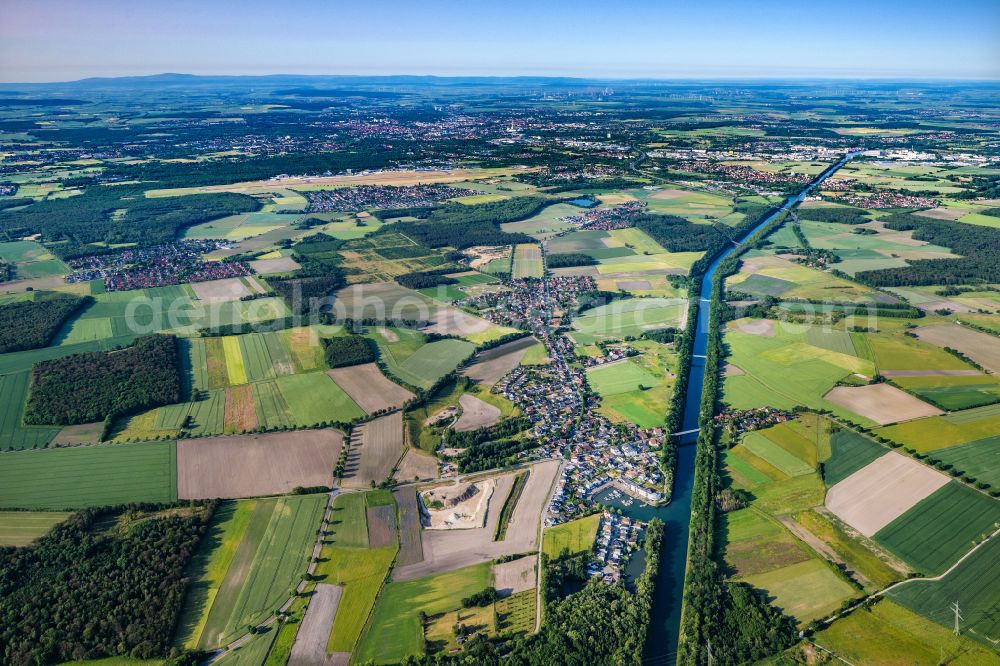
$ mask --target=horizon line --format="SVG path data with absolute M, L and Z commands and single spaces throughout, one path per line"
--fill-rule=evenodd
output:
M 1000 77 L 956 76 L 929 75 L 793 74 L 713 75 L 680 74 L 669 76 L 620 76 L 540 74 L 459 74 L 407 73 L 403 72 L 388 74 L 334 73 L 247 73 L 239 74 L 160 71 L 146 74 L 127 74 L 107 76 L 89 76 L 76 79 L 58 80 L 0 80 L 0 86 L 23 85 L 62 85 L 131 79 L 150 79 L 171 77 L 249 79 L 293 77 L 308 78 L 366 78 L 371 79 L 390 78 L 437 79 L 525 79 L 615 82 L 689 82 L 708 81 L 712 82 L 729 81 L 735 82 L 756 81 L 801 81 L 915 82 L 1000 83 Z

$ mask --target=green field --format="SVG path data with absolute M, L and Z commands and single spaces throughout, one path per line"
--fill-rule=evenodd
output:
M 0 546 L 26 546 L 39 537 L 47 533 L 57 524 L 63 521 L 71 514 L 66 512 L 0 511 Z
M 489 562 L 445 573 L 408 581 L 390 583 L 385 586 L 373 611 L 371 620 L 354 656 L 355 660 L 362 663 L 372 660 L 376 663 L 396 663 L 411 655 L 420 655 L 423 649 L 423 633 L 418 615 L 420 611 L 432 616 L 459 608 L 463 598 L 480 591 L 490 585 L 491 565 Z
M 545 529 L 543 533 L 543 552 L 550 557 L 558 557 L 566 548 L 572 553 L 589 551 L 593 546 L 600 521 L 600 513 L 564 523 Z
M 328 651 L 353 652 L 361 635 L 397 552 L 396 545 L 372 549 L 341 547 L 325 547 L 315 573 L 323 582 L 345 586 L 340 600 L 327 647 Z
M 533 244 L 520 244 L 515 246 L 513 262 L 512 275 L 515 278 L 541 278 L 544 274 L 544 266 L 540 246 Z
M 723 399 L 736 409 L 767 406 L 786 409 L 801 405 L 816 409 L 828 409 L 837 415 L 865 425 L 873 425 L 870 421 L 824 399 L 824 395 L 842 379 L 853 373 L 859 373 L 871 376 L 875 373 L 871 363 L 861 358 L 809 344 L 797 327 L 787 327 L 778 322 L 774 322 L 774 336 L 759 335 L 738 330 L 735 326 L 754 326 L 758 320 L 737 320 L 724 335 L 730 350 L 728 361 L 742 370 L 746 374 L 726 376 L 723 383 Z
M 287 599 L 306 569 L 327 500 L 325 495 L 306 496 L 256 500 L 242 537 L 236 547 L 204 623 L 199 645 L 203 648 L 219 645 L 239 635 L 248 624 L 260 622 Z
M 330 540 L 331 544 L 340 547 L 368 548 L 368 530 L 366 514 L 366 502 L 365 493 L 348 493 L 339 495 L 334 502 L 331 521 L 332 533 Z
M 1000 633 L 1000 616 L 995 612 L 1000 600 L 1000 567 L 996 566 L 1000 558 L 1000 539 L 992 539 L 940 581 L 914 581 L 889 592 L 890 598 L 927 618 L 947 627 L 952 625 L 954 615 L 950 611 L 951 604 L 958 602 L 964 619 L 962 623 L 963 634 L 995 647 L 992 642 Z
M 84 310 L 64 328 L 57 339 L 57 344 L 66 345 L 93 340 L 164 331 L 191 334 L 204 327 L 261 322 L 286 316 L 290 313 L 283 300 L 277 297 L 263 298 L 247 301 L 231 301 L 207 304 L 193 299 L 193 293 L 187 284 L 137 290 L 101 293 L 95 296 L 95 303 Z
M 825 617 L 837 609 L 843 602 L 855 596 L 859 593 L 826 563 L 816 559 L 811 559 L 765 573 L 748 576 L 741 579 L 757 588 L 763 590 L 773 599 L 773 604 L 787 614 L 795 618 L 802 627 L 813 620 Z
M 877 429 L 876 433 L 922 452 L 926 452 L 967 443 L 993 436 L 1000 431 L 1000 415 L 997 411 L 1000 405 L 992 405 L 939 416 L 925 418 Z
M 24 371 L 0 376 L 0 395 L 2 399 L 0 406 L 0 449 L 29 449 L 43 447 L 49 443 L 59 431 L 59 428 L 32 426 L 23 426 L 22 419 L 30 383 L 30 371 Z
M 603 397 L 636 390 L 642 387 L 651 388 L 660 384 L 660 379 L 639 364 L 629 360 L 599 366 L 587 373 L 588 384 Z
M 672 376 L 676 359 L 671 348 L 655 342 L 643 340 L 629 343 L 632 348 L 641 353 L 626 360 L 596 367 L 587 372 L 588 382 L 601 397 L 600 412 L 617 423 L 623 421 L 634 423 L 642 427 L 654 427 L 663 425 L 673 390 Z
M 795 455 L 791 453 L 770 439 L 767 435 L 769 431 L 753 432 L 746 434 L 741 443 L 749 451 L 764 460 L 790 477 L 812 473 L 814 467 Z
M 686 310 L 687 301 L 683 299 L 636 298 L 614 301 L 606 305 L 588 310 L 573 320 L 573 337 L 579 344 L 588 344 L 604 338 L 623 338 L 627 336 L 638 337 L 646 330 L 667 327 L 680 327 Z
M 957 637 L 953 635 L 944 615 L 939 618 L 937 624 L 889 600 L 881 600 L 872 608 L 862 607 L 817 633 L 813 641 L 854 664 L 938 664 L 943 655 L 947 664 L 958 666 L 978 666 L 997 662 L 996 652 L 971 640 L 967 634 Z
M 932 456 L 952 465 L 956 469 L 962 471 L 981 482 L 987 483 L 994 487 L 1000 487 L 1000 434 L 962 445 L 936 450 Z
M 289 406 L 292 420 L 298 425 L 307 425 L 336 420 L 347 421 L 364 415 L 364 411 L 324 372 L 283 376 L 273 380 L 284 399 Z
M 0 454 L 0 507 L 42 509 L 64 509 L 137 502 L 168 502 L 177 500 L 176 469 L 176 448 L 174 442 L 155 442 L 131 445 L 93 446 Z
M 463 340 L 445 339 L 420 346 L 409 354 L 402 362 L 396 361 L 396 352 L 400 347 L 391 347 L 393 355 L 385 359 L 390 372 L 405 382 L 418 387 L 428 388 L 444 375 L 453 370 L 474 352 L 476 346 Z M 401 343 L 404 337 L 400 336 Z
M 505 231 L 511 233 L 521 232 L 540 240 L 547 238 L 561 231 L 573 228 L 573 224 L 560 220 L 566 217 L 579 215 L 583 209 L 568 203 L 555 203 L 544 208 L 535 215 L 522 221 L 501 224 L 501 228 Z
M 849 430 L 840 430 L 831 435 L 831 457 L 823 463 L 823 477 L 827 487 L 831 487 L 886 453 L 886 449 L 866 437 Z
M 257 500 L 223 502 L 217 510 L 195 557 L 188 568 L 187 574 L 191 581 L 186 594 L 174 640 L 175 645 L 189 649 L 196 649 L 201 640 L 203 631 L 210 611 L 239 546 L 242 542 L 257 505 Z
M 873 536 L 875 540 L 919 571 L 932 576 L 942 573 L 974 545 L 975 540 L 995 530 L 1000 521 L 1000 502 L 957 482 L 952 481 L 915 505 Z

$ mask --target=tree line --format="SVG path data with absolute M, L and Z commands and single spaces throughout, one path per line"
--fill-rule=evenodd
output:
M 525 234 L 504 232 L 499 225 L 529 218 L 551 202 L 539 197 L 516 197 L 510 199 L 473 205 L 450 203 L 434 208 L 428 207 L 382 211 L 378 215 L 382 219 L 404 216 L 418 217 L 416 222 L 396 222 L 382 227 L 376 234 L 402 232 L 415 241 L 431 248 L 450 246 L 460 249 L 479 245 L 493 246 L 535 242 L 533 238 Z

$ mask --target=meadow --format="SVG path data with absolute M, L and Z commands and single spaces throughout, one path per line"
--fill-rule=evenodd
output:
M 634 298 L 614 301 L 608 304 L 587 310 L 574 318 L 572 335 L 578 344 L 590 344 L 601 339 L 620 339 L 628 336 L 639 337 L 646 330 L 668 327 L 682 327 L 687 308 L 687 300 L 658 298 Z
M 600 513 L 567 522 L 543 530 L 543 540 L 542 551 L 551 558 L 557 557 L 565 550 L 574 553 L 589 551 L 593 547 L 601 517 Z
M 360 662 L 372 660 L 376 663 L 393 663 L 401 661 L 408 656 L 421 654 L 423 650 L 423 631 L 419 616 L 421 611 L 432 617 L 436 615 L 457 609 L 461 606 L 461 599 L 481 591 L 491 584 L 491 563 L 484 563 L 449 572 L 402 582 L 393 582 L 385 585 L 372 613 L 371 620 L 353 658 Z
M 672 380 L 667 377 L 667 371 L 672 367 L 672 357 L 662 361 L 661 356 L 651 354 L 595 368 L 587 373 L 588 381 L 593 389 L 601 396 L 600 412 L 615 421 L 634 422 L 642 427 L 655 427 L 663 424 L 673 389 Z
M 154 442 L 142 444 L 76 447 L 2 454 L 0 469 L 0 508 L 66 509 L 137 502 L 169 502 L 177 500 L 176 463 L 176 448 L 174 442 Z
M 546 239 L 561 231 L 572 229 L 574 225 L 568 222 L 562 221 L 562 218 L 579 215 L 583 211 L 580 207 L 567 203 L 556 203 L 545 207 L 535 215 L 524 220 L 502 224 L 501 227 L 505 232 L 512 233 L 522 232 L 540 240 Z
M 830 350 L 808 343 L 800 327 L 774 322 L 771 335 L 748 332 L 754 320 L 739 320 L 730 323 L 724 339 L 729 351 L 728 361 L 745 373 L 724 377 L 723 399 L 737 409 L 765 406 L 789 409 L 797 405 L 803 405 L 816 409 L 825 408 L 840 416 L 868 425 L 873 422 L 822 398 L 836 383 L 850 374 L 857 373 L 874 376 L 874 368 L 870 362 L 852 355 Z
M 53 527 L 67 518 L 71 514 L 66 512 L 5 511 L 0 511 L 0 547 L 7 546 L 19 547 L 28 545 L 41 536 L 49 532 Z
M 879 428 L 875 433 L 886 437 L 903 445 L 924 453 L 971 442 L 993 436 L 1000 430 L 1000 405 L 989 405 Z
M 937 664 L 943 656 L 947 663 L 959 666 L 975 666 L 995 661 L 995 653 L 991 648 L 980 645 L 966 635 L 954 636 L 950 627 L 946 628 L 947 619 L 942 613 L 935 623 L 891 600 L 883 599 L 870 608 L 864 606 L 825 628 L 814 636 L 815 643 L 856 664 Z

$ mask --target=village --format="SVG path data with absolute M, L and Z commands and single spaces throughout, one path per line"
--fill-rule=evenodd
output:
M 202 261 L 202 255 L 219 249 L 229 249 L 233 244 L 220 240 L 185 240 L 146 248 L 130 248 L 109 254 L 93 255 L 71 259 L 67 262 L 73 270 L 65 278 L 66 283 L 80 283 L 103 278 L 106 292 L 150 288 L 251 275 L 252 271 L 245 261 Z
M 606 488 L 629 498 L 626 502 L 638 501 L 653 505 L 665 501 L 670 483 L 661 469 L 659 455 L 668 433 L 662 428 L 642 428 L 630 423 L 613 423 L 596 411 L 600 399 L 588 387 L 585 370 L 575 356 L 571 339 L 554 331 L 565 324 L 579 296 L 595 287 L 590 277 L 549 277 L 536 280 L 512 280 L 504 282 L 503 289 L 471 299 L 486 319 L 507 325 L 517 325 L 529 330 L 544 344 L 552 362 L 538 366 L 517 366 L 491 389 L 516 404 L 532 424 L 529 435 L 544 443 L 538 450 L 522 454 L 523 459 L 542 457 L 565 459 L 544 515 L 544 525 L 552 526 L 593 513 L 598 504 L 596 496 Z M 640 528 L 626 518 L 609 518 L 607 537 L 598 550 L 602 566 L 595 570 L 609 582 L 618 580 L 631 542 L 633 547 Z M 615 356 L 629 353 L 627 346 L 612 348 Z

